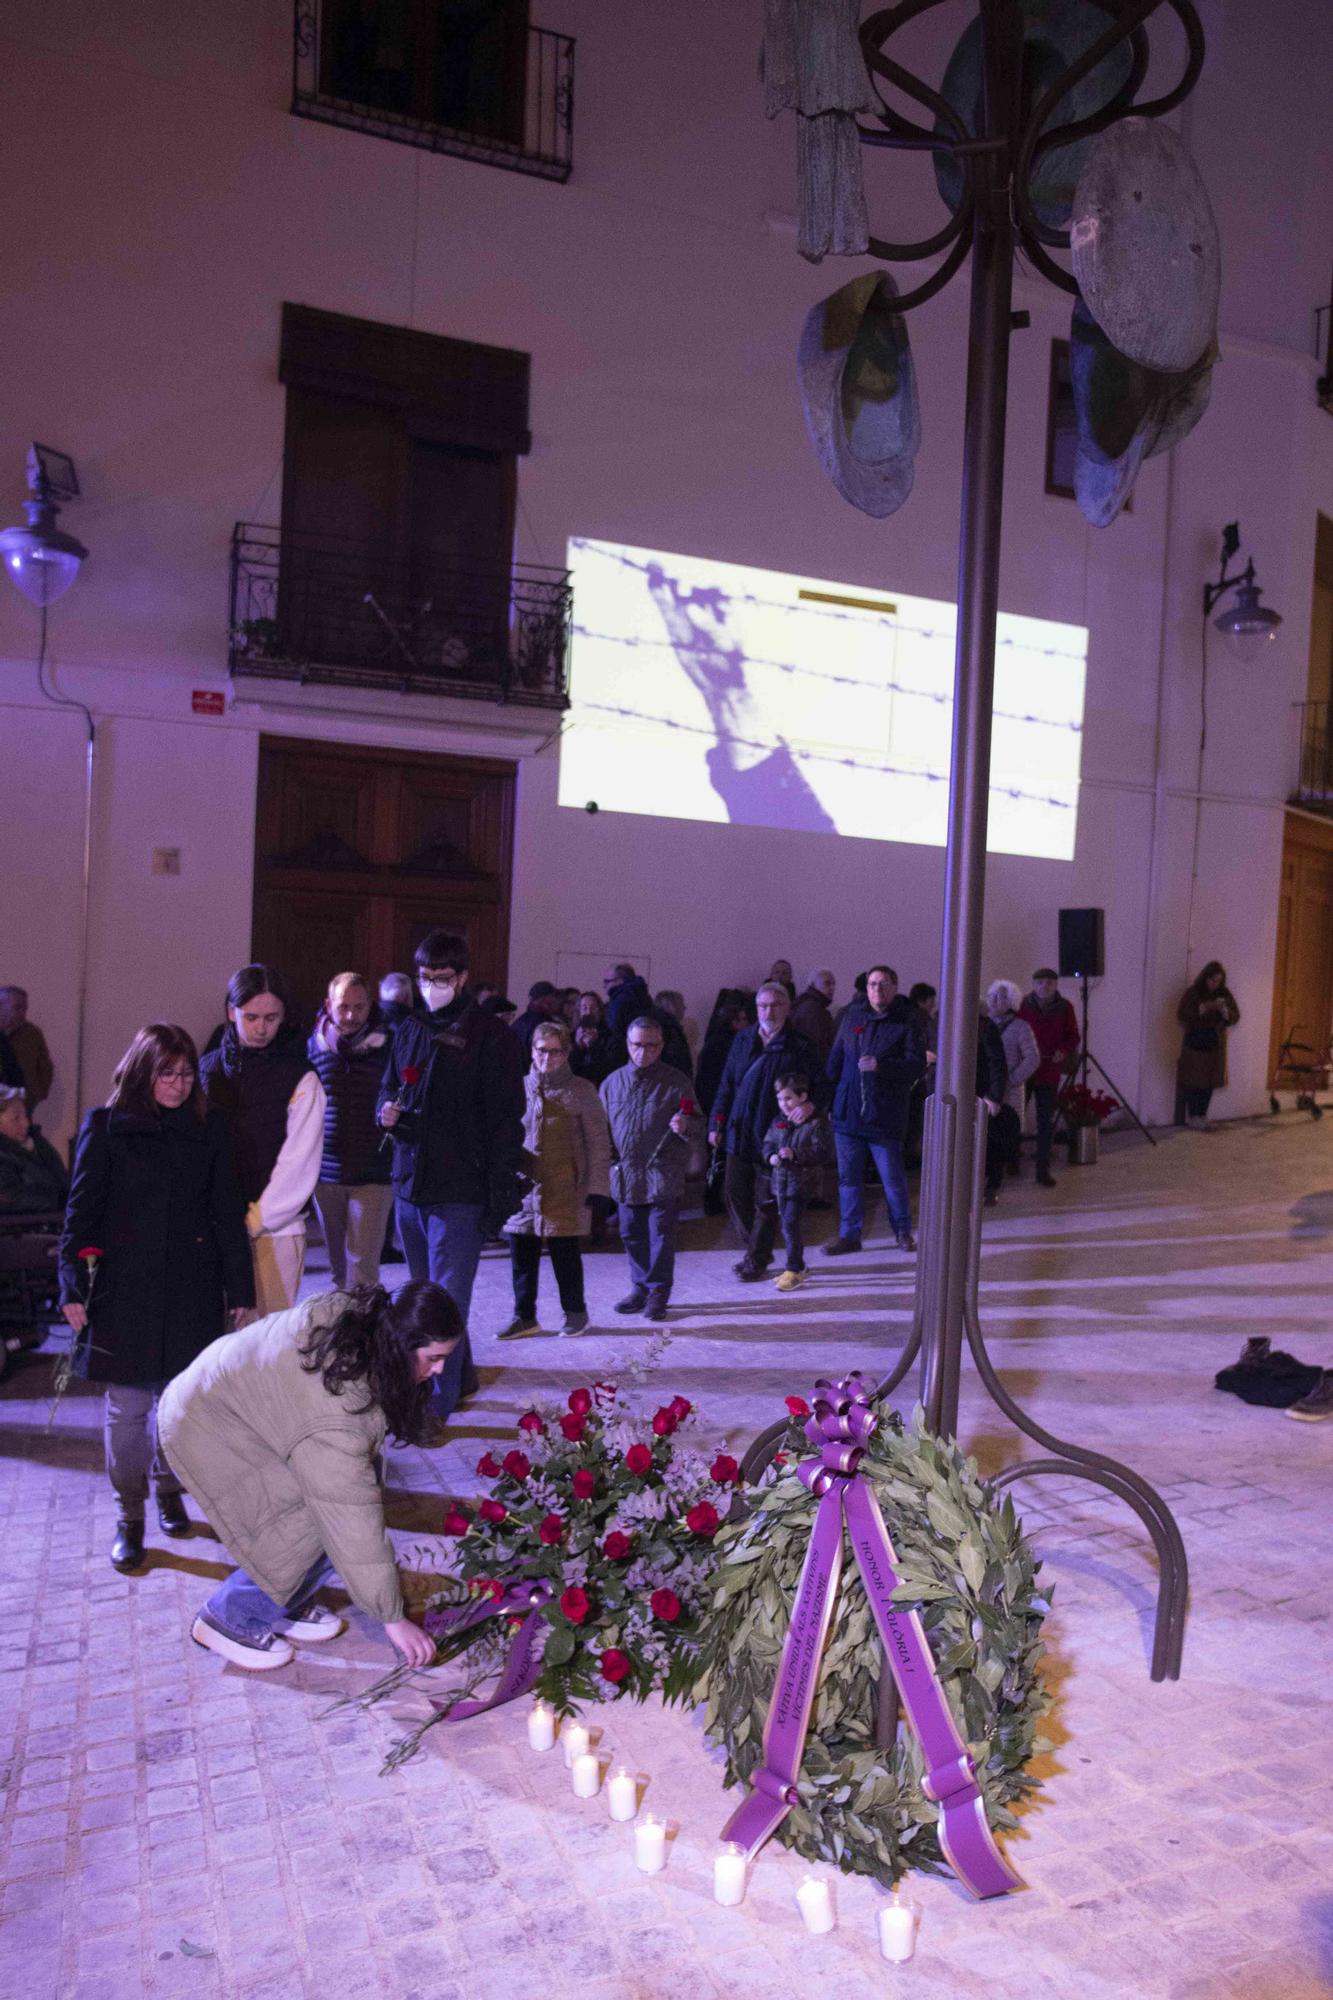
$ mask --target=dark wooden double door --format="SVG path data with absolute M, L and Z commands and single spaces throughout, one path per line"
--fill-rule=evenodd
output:
M 414 947 L 428 930 L 441 925 L 461 933 L 469 947 L 474 977 L 503 985 L 507 976 L 515 769 L 508 763 L 264 737 L 261 741 L 256 829 L 253 953 L 285 974 L 303 1026 L 309 1027 L 333 974 L 353 969 L 376 983 L 390 969 L 411 973 Z

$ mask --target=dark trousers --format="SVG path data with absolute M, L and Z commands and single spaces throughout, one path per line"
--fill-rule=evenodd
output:
M 803 1216 L 807 1198 L 799 1192 L 793 1190 L 778 1197 L 778 1205 L 782 1234 L 786 1250 L 786 1269 L 796 1273 L 805 1270 L 803 1246 Z
M 678 1210 L 674 1204 L 647 1203 L 643 1204 L 620 1204 L 618 1209 L 621 1239 L 627 1255 L 632 1283 L 638 1289 L 670 1293 L 674 1274 L 676 1225 Z
M 724 1181 L 724 1198 L 728 1215 L 747 1262 L 760 1269 L 766 1268 L 772 1261 L 779 1217 L 768 1173 L 756 1163 L 728 1153 Z
M 998 1192 L 1006 1167 L 1013 1161 L 1017 1161 L 1021 1145 L 1021 1122 L 1015 1109 L 1007 1103 L 1002 1105 L 998 1113 L 990 1118 L 987 1129 L 985 1179 L 988 1192 Z
M 1186 1116 L 1200 1118 L 1206 1117 L 1213 1092 L 1212 1088 L 1204 1089 L 1184 1089 L 1183 1094 Z
M 1049 1172 L 1057 1101 L 1060 1089 L 1060 1083 L 1028 1084 L 1028 1097 L 1035 1104 L 1036 1127 L 1036 1171 L 1039 1176 Z
M 567 1314 L 585 1311 L 584 1283 L 580 1239 L 575 1236 L 550 1236 L 514 1233 L 510 1238 L 515 1315 L 526 1319 L 536 1318 L 540 1263 L 543 1245 L 549 1250 L 551 1264 L 555 1274 L 561 1307 Z

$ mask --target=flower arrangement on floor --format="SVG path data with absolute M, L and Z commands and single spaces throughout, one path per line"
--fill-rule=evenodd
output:
M 1080 1083 L 1071 1083 L 1060 1093 L 1058 1104 L 1069 1127 L 1097 1127 L 1114 1111 L 1120 1108 L 1119 1101 L 1112 1095 Z
M 518 1418 L 516 1444 L 504 1453 L 484 1452 L 476 1468 L 491 1489 L 479 1503 L 457 1502 L 444 1513 L 443 1533 L 452 1539 L 451 1570 L 426 1608 L 423 1627 L 438 1643 L 432 1671 L 466 1655 L 467 1681 L 432 1701 L 435 1712 L 393 1748 L 386 1770 L 412 1754 L 425 1731 L 463 1704 L 473 1714 L 477 1688 L 499 1673 L 499 1699 L 531 1690 L 563 1715 L 574 1715 L 583 1703 L 660 1691 L 670 1700 L 687 1694 L 698 1671 L 699 1632 L 715 1569 L 714 1538 L 740 1472 L 736 1459 L 724 1453 L 707 1454 L 695 1442 L 701 1426 L 690 1402 L 679 1394 L 647 1416 L 630 1410 L 616 1384 L 599 1381 L 570 1393 L 565 1407 L 531 1408 Z M 367 1707 L 413 1678 L 413 1669 L 397 1668 L 352 1702 Z M 504 1677 L 531 1618 L 534 1671 Z
M 1038 1787 L 1028 1767 L 1039 1744 L 1035 1729 L 1049 1701 L 1038 1678 L 1042 1623 L 1051 1594 L 1037 1585 L 1038 1564 L 1007 1496 L 1002 1501 L 983 1488 L 974 1461 L 926 1429 L 919 1410 L 910 1428 L 867 1394 L 863 1446 L 849 1463 L 871 1490 L 891 1542 L 898 1583 L 892 1594 L 895 1611 L 916 1610 L 948 1711 L 971 1757 L 989 1829 L 1015 1826 L 1009 1806 Z M 771 1832 L 806 1857 L 894 1885 L 910 1868 L 942 1873 L 941 1807 L 922 1790 L 926 1770 L 918 1737 L 902 1717 L 887 1748 L 878 1744 L 876 1723 L 884 1659 L 861 1571 L 850 1562 L 838 1579 L 804 1739 L 793 1758 L 793 1807 Z M 785 1453 L 745 1519 L 725 1524 L 716 1540 L 718 1567 L 694 1693 L 705 1705 L 705 1730 L 726 1751 L 726 1783 L 747 1785 L 761 1766 L 772 1772 L 777 1718 L 769 1712 L 821 1499 L 799 1475 L 811 1471 L 809 1406 L 792 1396 Z M 761 1807 L 773 1784 L 762 1783 L 749 1794 Z

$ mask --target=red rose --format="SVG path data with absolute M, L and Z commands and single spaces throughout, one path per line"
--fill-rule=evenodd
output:
M 621 1531 L 612 1531 L 605 1539 L 603 1545 L 603 1554 L 609 1561 L 622 1561 L 629 1557 L 631 1550 L 631 1540 Z
M 668 1407 L 661 1407 L 654 1414 L 651 1427 L 655 1435 L 661 1437 L 668 1437 L 674 1433 L 678 1421 L 673 1410 Z
M 589 1469 L 580 1469 L 574 1473 L 572 1480 L 572 1491 L 576 1498 L 587 1499 L 593 1497 L 596 1487 L 596 1475 Z
M 470 1581 L 468 1587 L 470 1593 L 479 1597 L 486 1596 L 496 1599 L 503 1597 L 506 1588 L 498 1579 L 483 1578 L 475 1578 Z
M 531 1434 L 544 1434 L 545 1428 L 543 1421 L 536 1412 L 530 1410 L 520 1417 L 517 1424 L 519 1431 Z
M 811 1413 L 810 1407 L 804 1399 L 796 1396 L 788 1396 L 785 1400 L 786 1407 L 793 1417 L 808 1418 Z
M 499 1524 L 507 1518 L 507 1510 L 503 1504 L 494 1499 L 489 1498 L 482 1501 L 478 1510 L 480 1518 L 492 1523 Z
M 583 1416 L 568 1415 L 560 1418 L 560 1427 L 565 1438 L 572 1442 L 579 1442 L 584 1437 L 587 1425 Z
M 421 1071 L 416 1065 L 405 1065 L 401 1072 L 401 1079 L 404 1084 L 410 1087 L 420 1081 Z
M 773 1462 L 780 1466 L 785 1466 L 788 1461 L 788 1455 L 783 1453 L 776 1454 Z
M 570 1586 L 564 1590 L 559 1599 L 560 1610 L 569 1621 L 575 1625 L 582 1624 L 587 1618 L 590 1607 L 590 1601 L 586 1592 L 580 1587 Z
M 479 1460 L 476 1468 L 479 1475 L 490 1478 L 495 1478 L 499 1476 L 504 1468 L 491 1452 L 487 1451 Z
M 77 1251 L 78 1260 L 92 1262 L 98 1260 L 104 1254 L 100 1248 L 90 1246 Z
M 695 1110 L 694 1101 L 689 1097 L 682 1097 L 679 1101 L 679 1112 L 687 1116 L 692 1116 Z
M 739 1477 L 739 1466 L 735 1458 L 727 1454 L 720 1454 L 713 1463 L 710 1469 L 710 1475 L 715 1483 L 723 1485 L 735 1483 Z
M 526 1481 L 531 1471 L 531 1464 L 526 1455 L 517 1449 L 511 1449 L 506 1455 L 503 1462 L 503 1471 L 518 1482 Z
M 445 1515 L 442 1526 L 442 1533 L 453 1536 L 465 1536 L 469 1531 L 471 1524 L 468 1516 L 456 1507 L 452 1507 Z
M 691 1413 L 692 1404 L 686 1399 L 678 1394 L 672 1398 L 668 1407 L 672 1410 L 676 1417 L 678 1422 L 682 1422 Z
M 584 1417 L 591 1411 L 593 1404 L 593 1399 L 589 1390 L 585 1388 L 578 1388 L 568 1396 L 568 1409 L 577 1417 Z
M 636 1443 L 629 1448 L 625 1455 L 625 1463 L 630 1472 L 640 1478 L 646 1475 L 652 1468 L 652 1451 L 646 1444 Z
M 780 1132 L 786 1132 L 789 1128 L 788 1121 L 781 1119 L 775 1120 L 775 1128 Z
M 603 1677 L 614 1684 L 624 1681 L 632 1671 L 632 1660 L 620 1649 L 610 1649 L 601 1653 L 600 1668 Z
M 715 1508 L 709 1502 L 700 1502 L 687 1513 L 686 1525 L 693 1534 L 703 1537 L 710 1537 L 715 1534 L 719 1523 L 719 1517 Z
M 556 1545 L 562 1540 L 565 1529 L 565 1523 L 562 1517 L 557 1514 L 548 1514 L 541 1523 L 539 1530 L 539 1540 L 545 1545 Z
M 660 1588 L 652 1593 L 650 1600 L 650 1607 L 654 1616 L 664 1622 L 673 1623 L 679 1618 L 681 1607 L 680 1600 L 674 1592 L 666 1588 Z

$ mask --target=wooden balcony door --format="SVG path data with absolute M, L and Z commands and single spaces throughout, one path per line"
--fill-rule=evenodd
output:
M 1269 1074 L 1270 1087 L 1292 1088 L 1291 1074 L 1278 1075 L 1280 1048 L 1289 1039 L 1311 1046 L 1322 1055 L 1333 1033 L 1333 823 L 1289 812 L 1285 824 L 1271 1028 Z
M 412 973 L 412 951 L 427 930 L 440 926 L 456 929 L 469 943 L 474 978 L 504 985 L 507 976 L 515 769 L 511 763 L 265 737 L 261 740 L 256 832 L 252 950 L 256 959 L 276 966 L 287 977 L 303 1027 L 308 1027 L 335 972 L 361 970 L 375 984 L 390 969 Z

